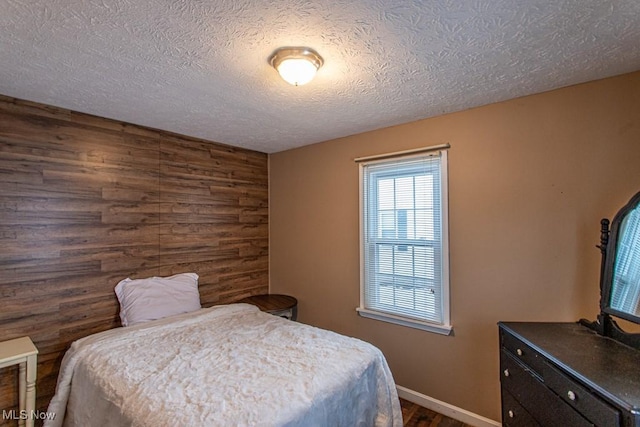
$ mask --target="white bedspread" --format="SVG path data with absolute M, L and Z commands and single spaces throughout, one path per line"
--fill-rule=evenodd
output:
M 172 426 L 402 426 L 402 417 L 395 385 L 384 356 L 376 347 L 362 341 L 267 314 L 246 303 L 215 307 L 127 328 L 120 328 L 93 335 L 74 342 L 63 359 L 55 395 L 47 411 L 56 413 L 56 420 L 45 422 L 46 427 L 63 426 Z

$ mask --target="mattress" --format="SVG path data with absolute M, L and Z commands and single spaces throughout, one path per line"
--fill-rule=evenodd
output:
M 256 307 L 245 304 L 232 304 L 204 309 L 134 326 L 106 331 L 75 341 L 63 358 L 55 395 L 47 410 L 56 414 L 55 419 L 46 421 L 44 426 L 187 426 L 402 426 L 402 417 L 394 381 L 384 356 L 379 349 L 363 341 L 261 312 Z

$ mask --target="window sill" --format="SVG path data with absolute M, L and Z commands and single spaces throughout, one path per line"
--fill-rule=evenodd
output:
M 390 314 L 361 308 L 356 308 L 356 310 L 360 316 L 376 320 L 383 321 L 403 326 L 409 327 L 426 331 L 444 335 L 451 335 L 453 331 L 453 327 L 450 325 L 441 325 L 402 317 Z

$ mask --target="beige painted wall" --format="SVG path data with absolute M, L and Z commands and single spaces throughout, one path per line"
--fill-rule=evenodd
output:
M 497 321 L 502 320 L 545 321 L 575 321 L 582 317 L 595 318 L 598 301 L 599 251 L 593 246 L 598 243 L 600 218 L 612 216 L 640 187 L 640 72 L 585 84 L 282 152 L 270 156 L 270 269 L 271 292 L 292 294 L 298 298 L 300 321 L 366 340 L 378 346 L 387 358 L 397 384 L 495 420 L 500 420 Z M 359 302 L 358 169 L 353 158 L 450 142 L 449 161 L 451 284 L 451 315 L 455 334 L 448 337 L 359 317 L 355 310 Z

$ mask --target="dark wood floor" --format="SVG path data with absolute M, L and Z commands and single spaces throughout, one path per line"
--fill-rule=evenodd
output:
M 406 427 L 473 427 L 469 425 L 457 420 L 448 417 L 403 399 L 400 399 L 403 417 L 403 425 Z

